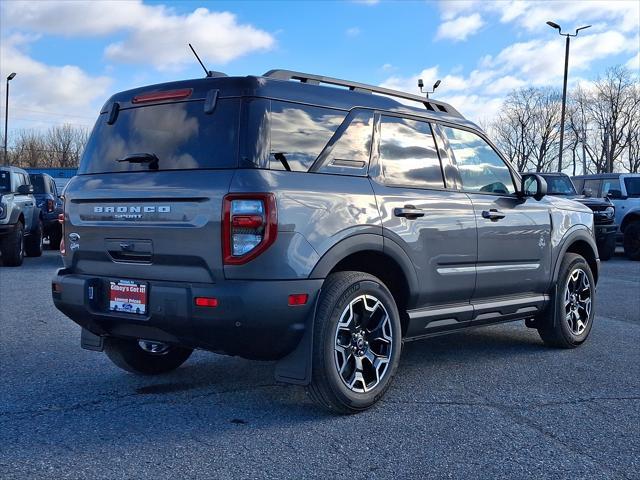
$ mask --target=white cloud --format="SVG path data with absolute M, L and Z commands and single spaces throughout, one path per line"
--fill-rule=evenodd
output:
M 436 34 L 436 39 L 450 39 L 456 41 L 462 41 L 466 40 L 468 36 L 473 35 L 478 32 L 480 28 L 485 24 L 478 12 L 467 16 L 460 16 L 450 20 L 446 21 L 440 25 Z
M 361 32 L 360 28 L 356 27 L 351 27 L 346 30 L 346 35 L 350 37 L 354 37 L 358 36 Z
M 21 124 L 26 127 L 45 126 L 56 123 L 72 123 L 86 125 L 91 125 L 97 116 L 97 110 L 104 100 L 111 84 L 111 79 L 104 76 L 91 76 L 76 65 L 53 66 L 39 62 L 28 56 L 24 51 L 37 37 L 17 34 L 3 38 L 0 47 L 0 78 L 5 78 L 12 71 L 18 72 L 11 84 L 11 94 L 10 115 L 12 119 L 17 117 L 18 121 L 11 123 L 14 127 Z M 39 117 L 43 124 L 26 124 L 20 119 Z M 2 111 L 4 111 L 4 95 L 2 95 Z
M 139 0 L 125 2 L 117 1 L 82 1 L 2 2 L 3 23 L 14 28 L 27 29 L 43 34 L 54 34 L 66 36 L 93 36 L 124 32 L 124 39 L 106 46 L 105 55 L 108 59 L 127 63 L 150 64 L 159 69 L 176 69 L 193 62 L 187 43 L 194 43 L 199 53 L 208 64 L 223 64 L 251 52 L 268 50 L 276 44 L 272 34 L 248 24 L 240 24 L 235 15 L 227 12 L 214 12 L 204 8 L 199 8 L 188 14 L 180 14 L 162 5 L 148 5 Z
M 639 75 L 640 73 L 640 52 L 638 52 L 635 56 L 630 59 L 629 60 L 625 65 L 628 68 L 637 75 Z
M 194 62 L 191 54 L 186 44 L 192 42 L 207 65 L 222 64 L 253 51 L 270 49 L 276 43 L 272 35 L 248 25 L 241 25 L 237 23 L 235 15 L 225 12 L 221 13 L 211 12 L 204 8 L 199 8 L 189 15 L 165 17 L 159 22 L 144 22 L 123 41 L 108 45 L 105 51 L 106 58 L 127 63 L 150 63 L 160 69 L 175 69 Z

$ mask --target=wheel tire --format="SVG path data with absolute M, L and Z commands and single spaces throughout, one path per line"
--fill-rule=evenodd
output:
M 616 240 L 615 235 L 609 235 L 605 241 L 600 245 L 598 247 L 599 258 L 603 261 L 607 261 L 611 259 L 615 254 L 616 244 Z
M 30 234 L 25 240 L 25 252 L 27 256 L 32 257 L 40 257 L 43 252 L 43 226 L 42 221 L 39 220 L 35 231 Z
M 367 409 L 379 400 L 389 387 L 399 362 L 402 347 L 400 317 L 393 297 L 385 285 L 377 278 L 361 272 L 339 272 L 330 275 L 324 282 L 315 317 L 313 337 L 312 376 L 307 392 L 318 405 L 332 412 L 344 414 L 356 413 Z M 375 325 L 362 325 L 361 320 L 379 322 Z M 343 375 L 354 379 L 349 388 Z M 341 358 L 344 372 L 340 373 L 338 364 Z M 336 346 L 341 342 L 351 346 L 344 348 Z M 367 386 L 367 378 L 375 377 Z M 355 353 L 350 349 L 363 348 Z M 348 315 L 348 324 L 344 323 Z
M 113 363 L 124 370 L 135 374 L 146 375 L 154 375 L 166 373 L 176 369 L 184 363 L 192 353 L 192 349 L 182 347 L 172 346 L 164 353 L 156 354 L 148 352 L 141 347 L 138 340 L 132 339 L 109 338 L 105 343 L 105 353 Z
M 630 259 L 636 261 L 640 260 L 640 221 L 635 221 L 626 227 L 624 234 L 623 242 L 625 255 Z
M 2 254 L 2 259 L 3 265 L 15 267 L 22 265 L 24 257 L 24 225 L 20 222 L 18 222 L 14 231 L 1 240 L 0 246 L 0 250 Z
M 560 269 L 557 286 L 557 293 L 554 300 L 555 304 L 550 306 L 551 314 L 539 321 L 540 325 L 537 329 L 541 338 L 547 346 L 561 348 L 575 348 L 585 342 L 588 337 L 592 327 L 594 318 L 595 282 L 589 265 L 582 256 L 568 252 L 563 259 Z M 587 278 L 588 288 L 583 290 L 583 278 Z M 573 294 L 577 291 L 581 292 L 574 304 Z M 582 331 L 575 315 L 580 315 L 582 325 Z M 590 300 L 583 303 L 577 300 L 587 299 L 586 291 Z M 573 306 L 582 305 L 577 307 L 574 314 Z M 578 286 L 576 291 L 572 286 Z M 573 279 L 577 276 L 578 280 Z
M 54 226 L 49 236 L 49 250 L 59 250 L 60 246 L 60 243 L 62 239 L 62 235 L 61 226 L 57 225 L 58 226 Z

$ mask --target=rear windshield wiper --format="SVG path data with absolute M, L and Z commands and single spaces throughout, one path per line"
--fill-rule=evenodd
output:
M 159 158 L 153 153 L 133 153 L 120 158 L 116 159 L 117 162 L 125 162 L 143 164 L 148 164 L 150 169 L 157 170 L 159 165 Z

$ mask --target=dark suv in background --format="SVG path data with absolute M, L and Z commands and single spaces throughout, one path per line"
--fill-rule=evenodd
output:
M 625 255 L 632 260 L 640 260 L 640 174 L 622 173 L 605 173 L 601 174 L 572 177 L 578 190 L 589 196 L 598 197 L 607 197 L 612 201 L 616 208 L 615 220 L 619 227 L 617 234 L 619 240 L 623 243 Z
M 44 236 L 49 238 L 50 249 L 58 249 L 62 238 L 62 226 L 58 220 L 59 216 L 62 212 L 62 201 L 58 193 L 57 186 L 52 176 L 42 173 L 28 175 L 34 188 L 33 194 L 36 200 L 38 208 L 40 208 L 43 225 Z
M 366 409 L 383 396 L 398 365 L 403 342 L 508 320 L 525 320 L 548 345 L 570 349 L 584 343 L 592 327 L 599 262 L 591 210 L 577 202 L 546 195 L 546 181 L 536 174 L 520 177 L 479 128 L 446 103 L 355 82 L 278 69 L 260 76 L 234 77 L 219 76 L 142 87 L 114 95 L 104 104 L 83 155 L 79 171 L 65 188 L 63 267 L 52 281 L 54 305 L 82 327 L 82 347 L 105 352 L 116 365 L 138 374 L 158 374 L 178 368 L 196 348 L 249 358 L 277 360 L 276 379 L 305 386 L 317 404 L 343 414 Z
M 615 254 L 616 242 L 616 234 L 618 227 L 615 223 L 615 207 L 609 198 L 605 198 L 588 197 L 584 195 L 579 195 L 576 190 L 569 176 L 563 173 L 539 173 L 547 182 L 547 195 L 554 195 L 577 201 L 587 206 L 593 211 L 595 235 L 599 254 L 601 260 L 608 260 Z

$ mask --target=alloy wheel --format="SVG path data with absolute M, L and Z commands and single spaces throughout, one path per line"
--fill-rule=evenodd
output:
M 565 319 L 571 331 L 575 335 L 579 335 L 583 333 L 587 326 L 591 315 L 592 295 L 590 282 L 587 274 L 582 268 L 577 268 L 569 275 L 565 291 Z
M 342 382 L 353 392 L 362 393 L 369 392 L 380 383 L 389 369 L 393 345 L 393 332 L 389 315 L 381 301 L 373 295 L 360 295 L 352 300 L 342 313 L 336 329 L 334 349 L 335 364 Z

